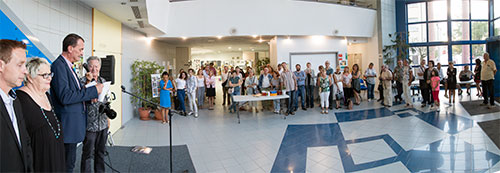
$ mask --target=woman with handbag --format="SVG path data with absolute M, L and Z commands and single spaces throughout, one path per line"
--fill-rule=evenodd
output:
M 215 76 L 214 71 L 209 70 L 209 76 L 205 79 L 206 91 L 206 96 L 208 97 L 209 103 L 209 110 L 213 110 L 214 102 L 214 97 L 216 96 L 215 83 L 216 80 L 214 74 Z
M 322 109 L 321 113 L 324 114 L 328 114 L 329 101 L 330 89 L 330 85 L 332 85 L 332 81 L 329 76 L 326 75 L 326 71 L 324 69 L 320 71 L 321 76 L 318 78 L 319 84 L 319 88 L 321 103 L 321 109 Z
M 343 89 L 345 93 L 344 94 L 344 104 L 349 107 L 348 108 L 349 110 L 350 105 L 352 102 L 351 98 L 355 95 L 353 94 L 352 81 L 352 76 L 350 72 L 349 71 L 349 67 L 345 67 L 344 69 L 343 76 Z

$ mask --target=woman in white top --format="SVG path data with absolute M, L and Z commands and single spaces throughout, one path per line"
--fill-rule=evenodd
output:
M 209 103 L 209 110 L 213 110 L 214 101 L 214 97 L 216 96 L 215 86 L 215 82 L 216 80 L 214 75 L 214 71 L 209 70 L 209 76 L 205 79 L 206 91 L 206 96 L 208 97 Z
M 339 109 L 340 107 L 340 101 L 343 97 L 343 76 L 339 66 L 336 67 L 336 72 L 334 72 L 333 76 L 334 86 L 333 84 L 334 91 L 330 91 L 333 92 L 334 92 L 334 94 L 336 102 L 336 109 Z
M 244 86 L 246 87 L 246 91 L 247 95 L 252 95 L 256 93 L 257 91 L 258 79 L 254 74 L 253 70 L 251 69 L 249 69 L 248 72 L 248 76 L 245 81 L 245 85 Z M 258 111 L 258 109 L 256 107 L 256 102 L 250 102 L 249 104 L 257 113 Z
M 179 103 L 179 107 L 180 111 L 182 111 L 181 115 L 186 116 L 185 102 L 185 90 L 187 85 L 186 84 L 187 73 L 185 72 L 181 72 L 178 79 L 175 80 L 176 84 L 177 94 L 177 98 Z
M 203 74 L 203 70 L 201 69 L 199 69 L 197 75 L 197 90 L 196 95 L 198 103 L 198 109 L 202 109 L 204 104 L 205 92 L 205 78 Z
M 345 105 L 349 106 L 351 101 L 350 99 L 353 97 L 354 97 L 353 89 L 351 84 L 352 76 L 350 72 L 349 71 L 349 67 L 345 67 L 344 69 L 343 76 L 343 81 L 344 97 Z

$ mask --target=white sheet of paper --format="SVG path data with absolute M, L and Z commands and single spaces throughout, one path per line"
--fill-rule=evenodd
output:
M 104 102 L 105 97 L 108 92 L 110 89 L 111 82 L 107 82 L 103 83 L 103 88 L 101 94 L 100 93 L 98 99 L 100 102 Z
M 91 82 L 86 85 L 85 84 L 85 88 L 88 88 L 96 85 L 97 83 L 94 81 Z

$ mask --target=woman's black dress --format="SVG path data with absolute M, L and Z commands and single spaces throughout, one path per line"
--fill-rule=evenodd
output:
M 42 112 L 42 108 L 25 92 L 20 90 L 16 90 L 17 96 L 21 103 L 27 129 L 30 137 L 33 154 L 33 160 L 34 172 L 65 172 L 65 153 L 62 129 L 62 125 L 56 119 L 55 113 L 53 111 L 43 110 L 48 120 L 52 126 L 52 129 L 51 127 L 45 118 Z M 61 133 L 57 139 L 55 134 L 57 134 Z M 47 94 L 49 101 L 51 97 Z
M 457 80 L 456 75 L 457 75 L 457 71 L 456 68 L 448 68 L 447 71 L 447 84 L 448 89 L 452 90 L 456 89 Z

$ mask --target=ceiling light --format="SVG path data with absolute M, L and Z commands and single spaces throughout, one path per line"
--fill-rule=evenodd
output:
M 250 49 L 253 51 L 255 51 L 255 49 Z
M 217 36 L 218 39 L 220 39 L 224 36 Z
M 144 37 L 144 41 L 145 40 L 147 44 L 151 44 L 152 40 L 154 40 L 154 37 Z
M 252 35 L 253 38 L 257 38 L 257 35 Z
M 228 47 L 228 49 L 232 49 L 232 47 Z
M 188 38 L 186 37 L 180 37 L 184 40 L 186 40 Z
M 261 43 L 265 40 L 262 40 L 261 38 L 257 41 L 260 43 Z
M 237 49 L 240 51 L 243 49 L 239 48 Z

